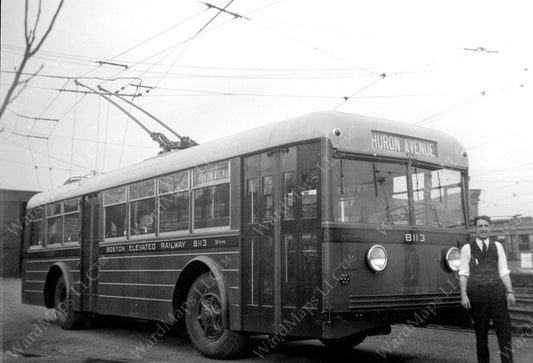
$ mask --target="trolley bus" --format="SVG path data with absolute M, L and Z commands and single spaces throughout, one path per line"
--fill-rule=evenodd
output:
M 56 308 L 60 327 L 67 329 L 81 328 L 91 314 L 120 316 L 150 320 L 184 322 L 193 345 L 205 356 L 225 359 L 239 353 L 251 334 L 270 335 L 270 347 L 285 339 L 319 339 L 329 347 L 353 347 L 370 335 L 389 334 L 391 324 L 404 323 L 423 325 L 435 317 L 447 318 L 461 306 L 458 284 L 459 245 L 468 240 L 467 177 L 468 162 L 465 150 L 454 138 L 437 131 L 383 119 L 326 111 L 289 119 L 179 151 L 169 152 L 122 169 L 78 181 L 35 195 L 29 202 L 23 261 L 22 302 Z

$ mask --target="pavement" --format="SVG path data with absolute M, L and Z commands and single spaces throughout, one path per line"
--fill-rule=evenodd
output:
M 213 362 L 195 351 L 188 338 L 173 330 L 160 335 L 158 322 L 153 322 L 107 317 L 100 317 L 89 329 L 68 331 L 62 329 L 53 321 L 52 310 L 40 306 L 24 305 L 20 302 L 20 279 L 0 278 L 1 306 L 0 320 L 1 356 L 1 362 L 70 362 L 93 363 L 134 362 Z M 417 328 L 399 325 L 393 327 L 391 335 L 368 337 L 363 343 L 346 353 L 331 352 L 317 340 L 283 343 L 270 350 L 266 336 L 251 338 L 248 351 L 238 362 L 321 362 L 342 361 L 351 362 L 454 363 L 476 362 L 474 333 L 469 331 Z M 516 363 L 533 363 L 533 327 L 512 338 Z M 496 335 L 490 334 L 489 340 L 492 362 L 499 362 Z

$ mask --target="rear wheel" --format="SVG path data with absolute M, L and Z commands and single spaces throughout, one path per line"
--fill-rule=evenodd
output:
M 242 334 L 228 329 L 224 326 L 223 319 L 223 312 L 220 292 L 216 282 L 209 273 L 204 273 L 195 280 L 189 292 L 187 301 L 191 303 L 187 309 L 186 320 L 186 325 L 189 336 L 196 349 L 203 355 L 210 358 L 221 359 L 230 358 L 239 354 L 242 350 L 246 341 L 246 337 Z
M 84 327 L 85 323 L 85 317 L 81 314 L 72 310 L 71 308 L 72 304 L 72 300 L 68 296 L 68 292 L 66 284 L 63 275 L 58 280 L 55 288 L 54 301 L 54 306 L 57 316 L 57 320 L 60 327 L 67 330 L 78 329 Z
M 368 335 L 365 333 L 357 333 L 345 337 L 339 338 L 321 338 L 320 341 L 328 348 L 334 350 L 349 350 L 363 342 Z

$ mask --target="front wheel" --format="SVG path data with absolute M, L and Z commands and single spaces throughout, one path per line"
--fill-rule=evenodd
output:
M 85 317 L 78 312 L 72 310 L 71 306 L 73 301 L 68 297 L 68 293 L 66 284 L 63 275 L 58 280 L 55 288 L 54 301 L 54 306 L 57 316 L 57 320 L 60 327 L 67 330 L 78 329 L 83 328 L 85 324 Z
M 204 273 L 195 280 L 188 294 L 188 301 L 189 303 L 186 316 L 186 325 L 189 336 L 196 349 L 203 355 L 210 358 L 221 359 L 225 359 L 233 357 L 239 354 L 242 350 L 246 341 L 246 337 L 242 334 L 228 329 L 224 326 L 223 319 L 223 311 L 220 292 L 216 282 L 210 273 Z
M 328 348 L 334 350 L 349 350 L 363 342 L 368 335 L 364 333 L 358 333 L 354 334 L 345 337 L 339 338 L 324 338 L 318 339 Z

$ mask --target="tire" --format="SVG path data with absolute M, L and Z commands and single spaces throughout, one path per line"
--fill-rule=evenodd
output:
M 67 287 L 63 276 L 60 276 L 56 284 L 54 298 L 54 306 L 57 316 L 57 321 L 60 327 L 67 330 L 79 329 L 84 327 L 85 323 L 85 319 L 83 315 L 71 309 L 71 300 L 67 299 L 68 294 Z
M 210 358 L 219 359 L 226 359 L 234 357 L 241 353 L 246 342 L 246 337 L 242 334 L 225 328 L 223 322 L 223 314 L 220 293 L 216 281 L 212 278 L 210 273 L 204 273 L 196 279 L 188 293 L 188 300 L 189 304 L 186 313 L 185 321 L 188 334 L 191 341 L 197 350 L 203 355 Z
M 345 337 L 339 338 L 323 338 L 319 339 L 328 349 L 337 350 L 349 350 L 363 342 L 368 335 L 365 333 L 357 333 Z

